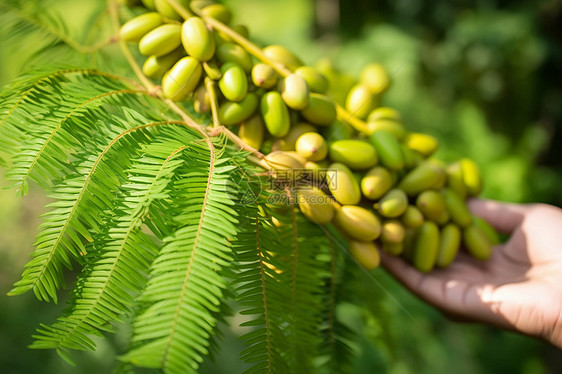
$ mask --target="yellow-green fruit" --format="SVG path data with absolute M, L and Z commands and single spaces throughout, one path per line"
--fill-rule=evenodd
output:
M 375 122 L 381 120 L 386 120 L 398 122 L 401 122 L 402 120 L 400 113 L 396 110 L 392 108 L 386 107 L 378 107 L 370 112 L 368 116 L 368 122 Z
M 433 163 L 427 162 L 423 162 L 405 175 L 397 187 L 402 190 L 409 196 L 415 196 L 424 191 L 435 187 L 435 185 L 441 181 L 443 170 Z
M 207 28 L 202 19 L 198 17 L 191 17 L 183 23 L 181 36 L 182 44 L 189 55 L 201 61 L 208 61 L 214 56 L 215 50 L 215 40 L 211 33 Z
M 222 66 L 221 69 L 222 76 L 219 81 L 219 87 L 224 96 L 227 100 L 239 102 L 245 97 L 248 91 L 248 84 L 246 75 L 241 66 L 234 63 L 227 63 Z
M 330 144 L 329 149 L 330 158 L 335 162 L 340 162 L 345 164 L 352 169 L 359 170 L 364 170 L 372 167 L 377 164 L 378 159 L 376 150 L 372 145 L 364 141 L 358 140 L 349 139 L 345 140 L 339 140 Z
M 367 242 L 351 240 L 349 243 L 349 248 L 350 252 L 357 262 L 360 265 L 367 270 L 372 270 L 376 268 L 380 265 L 380 256 L 377 247 L 375 243 L 371 241 L 365 241 Z
M 378 199 L 388 192 L 392 186 L 393 182 L 392 176 L 388 170 L 383 167 L 374 167 L 365 174 L 361 181 L 361 190 L 363 194 L 366 198 L 374 200 Z
M 423 157 L 418 153 L 405 146 L 404 144 L 401 144 L 401 148 L 404 160 L 404 164 L 406 169 L 412 169 L 418 165 L 423 161 Z
M 170 3 L 166 0 L 154 0 L 154 6 L 157 11 L 162 15 L 172 20 L 179 20 L 181 19 L 180 15 L 176 12 Z M 179 5 L 185 8 L 189 8 L 189 0 L 176 0 Z
M 155 0 L 142 0 L 143 5 L 148 9 L 151 10 L 155 10 Z
M 146 56 L 162 56 L 173 51 L 181 45 L 181 26 L 176 24 L 165 24 L 154 29 L 145 35 L 140 41 L 138 46 L 140 53 Z
M 352 127 L 346 123 L 337 120 L 327 127 L 324 132 L 326 139 L 330 139 L 330 141 L 335 141 L 347 139 L 351 139 L 354 135 L 354 131 Z
M 286 136 L 290 128 L 290 120 L 289 111 L 280 94 L 275 91 L 270 91 L 263 95 L 261 99 L 261 112 L 266 126 L 270 134 L 276 137 L 281 137 Z
M 368 116 L 371 111 L 378 106 L 379 102 L 378 96 L 373 93 L 368 87 L 362 84 L 356 84 L 349 92 L 346 101 L 346 109 L 353 115 L 359 118 L 364 119 Z
M 417 228 L 423 224 L 424 220 L 423 215 L 419 209 L 414 206 L 409 205 L 403 214 L 401 220 L 404 225 L 409 228 Z
M 500 243 L 500 238 L 498 233 L 488 222 L 481 218 L 474 215 L 473 220 L 474 224 L 480 228 L 486 235 L 489 241 L 492 245 L 496 245 Z
M 147 59 L 143 65 L 142 70 L 143 74 L 150 78 L 155 79 L 161 78 L 178 60 L 185 56 L 185 52 L 180 48 L 179 48 L 174 51 L 165 55 L 161 56 L 151 56 Z
M 303 169 L 307 161 L 308 160 L 295 151 L 286 151 L 288 152 L 284 152 L 299 161 L 303 166 Z
M 358 182 L 357 181 L 349 168 L 343 164 L 339 163 L 332 163 L 326 173 L 327 182 L 331 193 L 338 202 L 345 205 L 351 205 L 358 204 L 361 199 L 361 194 Z
M 390 82 L 390 78 L 388 74 L 382 65 L 374 63 L 367 66 L 362 70 L 360 79 L 361 83 L 367 86 L 374 94 L 379 94 L 387 90 L 389 86 Z
M 337 114 L 335 104 L 332 99 L 324 95 L 315 93 L 311 93 L 309 99 L 309 104 L 306 108 L 301 111 L 302 116 L 308 121 L 312 123 L 317 125 L 326 126 L 332 124 L 336 120 Z
M 261 87 L 266 89 L 273 88 L 277 83 L 278 79 L 278 75 L 274 68 L 266 64 L 262 63 L 258 63 L 252 68 L 251 75 L 253 83 L 258 87 Z
M 466 197 L 467 192 L 464 182 L 463 174 L 461 164 L 457 162 L 454 162 L 447 166 L 446 170 L 447 180 L 446 185 L 457 194 L 463 201 Z
M 416 231 L 416 235 L 413 254 L 413 264 L 420 272 L 428 272 L 432 270 L 436 263 L 439 249 L 439 230 L 436 224 L 430 221 L 425 221 Z
M 301 135 L 308 132 L 315 132 L 315 127 L 309 124 L 304 122 L 300 122 L 293 126 L 291 128 L 286 136 L 280 139 L 277 139 L 272 146 L 273 150 L 294 151 L 296 147 L 296 142 Z
M 189 5 L 194 11 L 199 12 L 205 7 L 209 5 L 213 4 L 216 2 L 213 0 L 191 0 Z
M 443 219 L 443 215 L 446 210 L 445 200 L 443 196 L 438 192 L 433 190 L 429 190 L 421 193 L 416 200 L 416 206 L 428 220 L 439 221 Z
M 320 189 L 314 186 L 300 188 L 297 192 L 297 199 L 301 212 L 312 222 L 320 224 L 326 224 L 332 221 L 334 214 L 334 208 L 331 199 Z
M 447 267 L 452 263 L 456 256 L 459 250 L 461 242 L 461 231 L 459 227 L 453 223 L 450 223 L 443 227 L 441 231 L 439 249 L 437 258 L 436 265 L 440 267 Z
M 401 222 L 397 220 L 393 219 L 394 220 L 388 220 L 382 223 L 381 240 L 384 243 L 402 243 L 404 239 L 405 235 L 405 228 Z
M 128 42 L 134 42 L 136 43 L 140 41 L 142 37 L 163 23 L 161 15 L 155 12 L 143 14 L 134 18 L 122 25 L 119 34 L 120 38 Z
M 252 70 L 253 64 L 251 57 L 242 47 L 236 44 L 232 43 L 224 43 L 217 47 L 216 54 L 217 58 L 223 63 L 233 62 L 239 65 L 243 68 L 246 73 L 248 73 Z
M 323 160 L 325 161 L 317 162 L 307 161 L 305 164 L 305 169 L 309 170 L 312 174 L 308 174 L 312 176 L 313 180 L 322 182 L 325 180 L 326 176 L 326 171 L 329 165 L 328 166 L 327 160 Z
M 201 12 L 203 16 L 210 17 L 216 19 L 225 24 L 229 24 L 232 17 L 231 11 L 224 5 L 220 4 L 212 4 L 202 8 Z
M 304 168 L 304 164 L 296 158 L 289 154 L 285 152 L 278 151 L 268 154 L 265 158 L 265 162 L 276 171 L 282 171 L 287 172 L 286 176 L 289 177 L 293 175 L 293 170 L 298 170 Z
M 484 231 L 477 225 L 474 224 L 463 230 L 463 241 L 464 245 L 469 252 L 472 256 L 479 260 L 485 260 L 489 259 L 492 253 L 492 245 L 490 241 Z
M 248 93 L 244 99 L 240 102 L 225 102 L 219 107 L 219 111 L 218 115 L 220 124 L 228 126 L 231 125 L 236 125 L 241 123 L 253 115 L 256 110 L 258 106 L 258 100 L 257 96 L 253 93 Z
M 394 135 L 385 130 L 379 130 L 370 135 L 371 142 L 375 147 L 381 163 L 389 169 L 398 171 L 404 168 L 404 156 L 403 156 L 400 144 Z
M 285 66 L 290 70 L 294 70 L 303 65 L 302 61 L 294 54 L 286 48 L 282 46 L 278 45 L 271 45 L 263 48 L 263 53 L 270 59 Z
M 421 133 L 409 133 L 404 140 L 404 144 L 409 148 L 413 150 L 418 152 L 424 156 L 427 157 L 434 153 L 438 147 L 438 140 L 433 136 Z
M 320 134 L 313 132 L 308 132 L 298 137 L 296 144 L 296 151 L 302 156 L 308 160 L 313 161 L 320 161 L 326 158 L 328 152 L 328 148 L 324 138 Z
M 411 262 L 413 262 L 414 257 L 415 245 L 416 234 L 417 230 L 415 229 L 408 228 L 406 231 L 405 236 L 403 243 L 403 254 L 404 258 L 405 258 Z
M 296 110 L 301 110 L 308 106 L 309 102 L 310 94 L 308 86 L 305 80 L 302 76 L 295 74 L 291 74 L 284 79 L 282 87 L 282 97 L 289 108 Z
M 357 83 L 351 75 L 343 74 L 334 68 L 332 61 L 328 58 L 322 58 L 317 62 L 316 67 L 320 73 L 326 77 L 328 81 L 328 89 L 326 94 L 333 98 L 335 102 L 342 106 L 345 106 L 345 99 L 346 101 L 348 91 Z
M 395 136 L 397 140 L 401 141 L 406 135 L 406 130 L 402 123 L 394 120 L 384 119 L 378 119 L 373 121 L 369 120 L 367 127 L 369 134 L 371 134 L 381 130 L 385 130 Z
M 404 252 L 405 246 L 403 242 L 396 243 L 386 242 L 382 242 L 382 249 L 387 253 L 394 256 L 398 256 Z
M 406 210 L 408 206 L 408 199 L 406 195 L 402 190 L 396 189 L 392 189 L 383 196 L 379 202 L 374 205 L 374 206 L 382 216 L 390 218 L 394 218 L 398 217 L 403 214 Z
M 260 149 L 263 143 L 265 131 L 265 126 L 262 117 L 258 114 L 254 114 L 254 115 L 242 123 L 240 127 L 238 135 L 243 142 L 254 148 L 258 150 Z
M 463 175 L 464 183 L 466 187 L 468 195 L 475 196 L 479 194 L 482 190 L 482 179 L 480 171 L 478 165 L 473 161 L 467 158 L 463 158 L 459 162 L 461 166 Z
M 208 92 L 204 84 L 200 84 L 196 89 L 193 94 L 193 105 L 196 112 L 201 113 L 208 113 L 211 109 L 210 97 Z
M 464 200 L 461 199 L 453 190 L 446 188 L 442 192 L 445 202 L 447 210 L 449 213 L 453 222 L 464 228 L 468 226 L 472 223 L 472 218 L 469 210 Z
M 182 100 L 195 89 L 202 75 L 202 68 L 200 63 L 197 59 L 188 56 L 181 59 L 173 66 L 171 70 L 166 73 L 162 79 L 162 92 L 165 97 L 175 101 L 179 101 Z
M 327 91 L 329 85 L 328 81 L 325 76 L 313 67 L 307 66 L 302 66 L 295 70 L 295 73 L 303 77 L 305 80 L 311 92 L 323 94 Z
M 347 235 L 354 239 L 362 241 L 371 241 L 376 239 L 380 236 L 381 230 L 381 224 L 378 218 L 370 211 L 361 207 L 353 205 L 344 205 L 336 211 L 334 219 L 335 225 L 343 231 Z

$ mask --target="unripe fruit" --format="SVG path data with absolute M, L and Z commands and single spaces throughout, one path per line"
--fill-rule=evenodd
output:
M 364 119 L 368 116 L 371 111 L 378 106 L 379 102 L 379 98 L 366 86 L 362 84 L 357 84 L 352 88 L 348 94 L 346 101 L 346 109 L 353 115 L 359 118 Z
M 381 120 L 385 120 L 397 122 L 401 122 L 402 120 L 400 113 L 396 110 L 392 108 L 386 107 L 379 107 L 373 110 L 372 110 L 368 117 L 368 122 L 375 122 Z
M 446 208 L 445 201 L 442 195 L 436 191 L 432 190 L 428 190 L 421 193 L 416 200 L 416 205 L 417 207 L 427 219 L 431 220 L 436 221 L 442 220 L 444 212 L 446 212 Z
M 353 205 L 345 205 L 338 209 L 334 218 L 334 224 L 339 228 L 347 235 L 354 239 L 367 242 L 377 239 L 380 235 L 381 231 L 381 225 L 379 219 L 370 211 L 361 207 Z
M 427 157 L 434 153 L 438 147 L 438 140 L 434 137 L 430 135 L 419 133 L 409 133 L 404 140 L 404 144 L 409 148 L 413 150 L 418 152 L 424 156 Z
M 266 46 L 263 50 L 263 53 L 270 59 L 274 61 L 283 65 L 292 71 L 303 65 L 302 61 L 295 55 L 283 46 L 277 45 Z
M 308 66 L 302 66 L 296 69 L 295 73 L 303 77 L 308 85 L 310 91 L 318 93 L 323 94 L 327 91 L 329 83 L 325 76 L 316 69 L 312 67 Z
M 291 74 L 284 79 L 282 89 L 282 97 L 289 108 L 296 110 L 301 110 L 308 106 L 309 100 L 310 95 L 308 86 L 304 78 L 299 75 L 295 74 Z
M 287 173 L 280 175 L 280 177 L 287 177 L 290 181 L 293 175 L 297 176 L 298 174 L 292 172 L 295 170 L 304 169 L 304 164 L 294 157 L 288 153 L 284 152 L 276 151 L 278 152 L 273 152 L 265 156 L 265 162 L 276 171 L 282 171 Z
M 466 187 L 464 183 L 462 168 L 460 163 L 457 162 L 449 164 L 446 169 L 447 179 L 446 185 L 452 190 L 462 199 L 466 199 L 466 193 L 467 195 Z
M 241 123 L 253 115 L 256 110 L 258 106 L 258 100 L 257 96 L 253 93 L 248 93 L 244 99 L 240 102 L 226 102 L 219 107 L 219 111 L 218 115 L 221 125 L 229 126 L 230 125 L 236 125 Z
M 229 24 L 232 17 L 230 10 L 224 5 L 220 4 L 212 4 L 202 8 L 201 11 L 202 15 L 208 17 L 216 19 L 225 24 Z
M 382 164 L 392 170 L 401 170 L 404 166 L 404 159 L 400 145 L 396 137 L 386 130 L 379 130 L 370 135 L 371 143 L 375 146 L 380 160 Z
M 239 65 L 243 68 L 246 73 L 248 73 L 252 70 L 253 64 L 251 57 L 242 47 L 236 44 L 232 43 L 224 43 L 219 46 L 216 51 L 216 55 L 219 60 L 223 63 L 233 62 Z
M 339 140 L 330 144 L 329 148 L 330 158 L 335 162 L 340 162 L 345 164 L 352 169 L 359 170 L 367 169 L 373 167 L 378 161 L 376 149 L 372 145 L 364 141 L 348 139 L 349 140 Z
M 357 181 L 350 170 L 343 164 L 339 163 L 335 163 L 331 165 L 326 173 L 326 177 L 329 189 L 336 200 L 342 204 L 347 205 L 351 205 L 358 204 L 361 198 L 361 192 Z
M 318 224 L 326 224 L 332 221 L 334 214 L 334 208 L 331 199 L 320 189 L 314 186 L 309 186 L 299 189 L 297 192 L 297 199 L 301 212 L 311 221 Z
M 404 165 L 407 170 L 411 169 L 417 166 L 418 165 L 423 161 L 423 157 L 418 153 L 405 146 L 404 144 L 400 144 L 404 160 Z
M 396 243 L 386 242 L 382 242 L 382 249 L 387 253 L 394 256 L 398 256 L 404 252 L 405 246 L 403 242 Z
M 276 140 L 272 147 L 273 150 L 294 151 L 296 147 L 296 142 L 301 135 L 308 132 L 314 132 L 316 131 L 315 127 L 305 122 L 301 122 L 291 127 L 291 128 L 286 136 L 281 139 Z
M 461 227 L 465 227 L 469 226 L 472 222 L 472 218 L 468 208 L 466 205 L 465 201 L 460 198 L 457 194 L 450 189 L 445 188 L 442 192 L 445 201 L 446 207 L 451 217 L 452 221 L 456 223 Z
M 155 10 L 155 0 L 142 0 L 143 5 L 148 9 L 151 10 Z
M 392 177 L 388 170 L 382 167 L 375 167 L 367 172 L 365 176 L 361 179 L 361 189 L 363 194 L 366 198 L 374 200 L 378 199 L 382 196 L 389 191 L 392 186 L 393 182 Z
M 138 46 L 140 53 L 146 56 L 162 56 L 175 50 L 181 43 L 181 26 L 176 24 L 165 24 L 154 29 L 145 35 L 140 41 Z
M 463 175 L 464 183 L 466 187 L 468 195 L 475 196 L 479 194 L 482 190 L 482 180 L 480 171 L 478 165 L 473 161 L 467 158 L 463 158 L 459 162 L 461 166 Z
M 163 23 L 162 18 L 159 13 L 154 12 L 143 14 L 134 18 L 122 25 L 119 34 L 120 38 L 128 42 L 133 42 L 138 43 L 141 39 L 145 35 Z
M 390 218 L 394 218 L 398 217 L 403 214 L 406 210 L 408 206 L 408 199 L 405 193 L 398 189 L 392 189 L 382 197 L 378 203 L 374 204 L 374 206 L 382 216 Z
M 261 112 L 266 126 L 270 134 L 276 137 L 281 137 L 286 136 L 290 128 L 290 118 L 289 111 L 280 94 L 275 91 L 270 91 L 263 95 L 261 99 Z
M 328 152 L 328 148 L 326 143 L 323 137 L 317 133 L 313 132 L 307 132 L 299 137 L 296 143 L 296 151 L 302 156 L 308 160 L 315 161 L 319 161 L 323 160 L 326 156 Z
M 417 230 L 409 228 L 406 231 L 404 240 L 403 245 L 403 257 L 410 261 L 411 262 L 413 262 L 415 249 L 416 237 Z
M 461 231 L 457 225 L 451 223 L 443 227 L 441 231 L 439 249 L 437 258 L 436 265 L 440 267 L 447 267 L 452 263 L 456 256 L 458 252 L 461 242 Z
M 147 59 L 143 65 L 142 70 L 143 74 L 150 78 L 155 79 L 161 78 L 178 60 L 185 56 L 183 49 L 179 48 L 174 51 L 165 55 L 161 56 L 151 56 Z
M 237 102 L 243 100 L 248 91 L 248 84 L 246 75 L 242 67 L 234 63 L 227 63 L 222 66 L 221 69 L 222 76 L 219 81 L 219 87 L 225 98 L 228 100 Z
M 190 6 L 194 11 L 199 12 L 205 7 L 209 5 L 213 4 L 216 2 L 213 0 L 191 0 L 190 2 Z
M 252 69 L 251 74 L 253 83 L 258 87 L 261 87 L 267 89 L 273 88 L 277 83 L 278 79 L 278 75 L 274 68 L 266 64 L 262 63 L 257 63 Z
M 417 228 L 423 224 L 424 220 L 423 214 L 415 206 L 409 205 L 404 213 L 401 218 L 402 222 L 406 227 L 411 228 Z
M 413 254 L 413 264 L 420 272 L 428 272 L 432 270 L 436 262 L 439 249 L 439 230 L 436 224 L 430 221 L 425 221 L 416 231 L 416 235 Z
M 367 242 L 351 240 L 349 243 L 349 248 L 350 252 L 355 259 L 358 263 L 360 265 L 367 270 L 372 270 L 376 268 L 380 265 L 380 256 L 377 248 L 375 243 L 371 241 L 367 241 Z
M 488 222 L 481 218 L 474 215 L 473 219 L 474 225 L 478 226 L 482 232 L 484 232 L 489 241 L 491 245 L 496 245 L 500 243 L 500 238 L 498 233 Z
M 202 67 L 198 60 L 189 56 L 181 59 L 165 74 L 162 80 L 162 92 L 165 97 L 175 101 L 183 100 L 186 96 L 194 90 L 199 82 L 202 74 Z
M 400 221 L 396 220 L 386 220 L 382 225 L 381 238 L 380 238 L 383 243 L 402 243 L 404 239 L 405 235 L 405 228 Z
M 354 131 L 352 127 L 347 123 L 336 120 L 336 121 L 329 125 L 324 132 L 326 139 L 330 139 L 330 141 L 336 141 L 340 140 L 349 139 L 354 136 Z
M 204 84 L 202 84 L 193 92 L 193 105 L 196 112 L 201 113 L 208 113 L 211 109 L 210 97 L 208 92 Z
M 335 103 L 327 96 L 315 93 L 310 93 L 309 104 L 306 108 L 301 111 L 301 113 L 306 120 L 314 124 L 324 126 L 330 125 L 332 123 L 336 120 L 337 114 Z
M 383 119 L 378 119 L 374 121 L 368 120 L 367 127 L 369 134 L 382 130 L 386 130 L 387 131 L 396 137 L 396 139 L 400 141 L 404 138 L 406 134 L 406 130 L 402 123 L 393 120 Z
M 172 20 L 179 20 L 182 18 L 169 3 L 168 0 L 154 0 L 154 6 L 157 11 L 162 15 Z M 176 0 L 180 6 L 185 8 L 189 8 L 189 0 Z
M 182 44 L 189 55 L 201 61 L 208 61 L 215 55 L 215 40 L 213 36 L 206 26 L 202 19 L 198 17 L 191 17 L 183 23 L 181 36 Z
M 385 91 L 389 86 L 390 82 L 390 78 L 387 73 L 383 66 L 379 64 L 374 63 L 369 65 L 368 65 L 363 69 L 361 74 L 360 81 L 370 89 L 374 94 L 379 94 Z
M 397 187 L 402 190 L 409 196 L 414 196 L 425 190 L 433 188 L 441 179 L 443 171 L 436 165 L 429 162 L 423 162 L 405 175 Z
M 265 128 L 262 117 L 258 114 L 254 114 L 254 115 L 242 123 L 240 127 L 238 135 L 243 142 L 254 148 L 258 150 L 260 149 L 263 143 Z
M 492 245 L 489 240 L 485 233 L 481 230 L 479 226 L 474 224 L 463 230 L 463 241 L 464 245 L 471 255 L 477 259 L 483 261 L 489 259 L 492 253 Z

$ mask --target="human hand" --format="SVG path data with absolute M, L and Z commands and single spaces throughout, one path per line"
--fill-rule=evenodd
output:
M 508 204 L 486 200 L 473 200 L 468 204 L 474 214 L 483 218 L 499 231 L 511 235 L 508 242 L 494 246 L 491 258 L 485 262 L 481 262 L 464 253 L 460 253 L 448 269 L 437 269 L 425 274 L 419 272 L 400 258 L 381 253 L 382 264 L 391 274 L 422 299 L 435 306 L 454 319 L 486 323 L 544 339 L 562 349 L 562 209 L 553 206 L 541 204 L 524 205 Z

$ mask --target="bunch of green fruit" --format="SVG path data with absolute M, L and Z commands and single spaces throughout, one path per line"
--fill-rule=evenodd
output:
M 469 213 L 465 200 L 480 193 L 482 184 L 478 166 L 467 158 L 448 165 L 430 156 L 438 149 L 438 141 L 430 135 L 407 131 L 397 110 L 380 105 L 382 96 L 389 86 L 390 76 L 380 64 L 370 64 L 364 68 L 358 82 L 334 69 L 325 61 L 309 67 L 285 47 L 274 45 L 259 48 L 248 40 L 248 29 L 242 25 L 228 26 L 232 15 L 226 6 L 205 0 L 142 0 L 147 12 L 122 25 L 120 36 L 123 40 L 136 43 L 141 54 L 147 57 L 141 71 L 149 78 L 161 81 L 163 96 L 174 101 L 191 100 L 197 112 L 212 114 L 215 126 L 229 126 L 247 146 L 265 153 L 264 164 L 276 174 L 283 172 L 302 213 L 310 220 L 319 224 L 332 223 L 349 240 L 350 252 L 363 267 L 373 269 L 379 265 L 379 249 L 393 255 L 403 255 L 420 271 L 449 266 L 462 246 L 477 259 L 484 260 L 490 256 L 492 245 L 497 242 L 497 235 L 487 223 Z M 305 184 L 296 182 L 305 171 L 314 171 L 314 177 Z

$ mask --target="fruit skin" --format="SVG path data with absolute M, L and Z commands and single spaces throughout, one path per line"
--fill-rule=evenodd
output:
M 320 134 L 313 132 L 307 132 L 299 137 L 296 143 L 296 151 L 302 156 L 308 160 L 313 161 L 319 161 L 323 160 L 327 156 L 328 150 L 327 144 L 324 139 Z
M 334 163 L 329 166 L 326 176 L 329 189 L 336 200 L 342 204 L 347 205 L 351 205 L 358 204 L 361 198 L 361 194 L 358 182 L 353 175 L 350 169 L 345 165 L 341 163 Z
M 388 74 L 382 65 L 375 63 L 366 66 L 361 72 L 360 81 L 365 85 L 375 94 L 379 94 L 387 90 L 390 84 L 390 78 Z
M 453 223 L 450 223 L 443 227 L 441 231 L 439 249 L 436 264 L 439 267 L 448 267 L 452 263 L 456 256 L 460 247 L 461 241 L 461 231 L 459 227 Z
M 406 210 L 408 206 L 408 199 L 405 193 L 398 189 L 392 189 L 383 196 L 379 202 L 374 204 L 374 206 L 382 216 L 390 218 L 394 218 L 398 217 L 403 214 Z
M 427 219 L 435 221 L 440 221 L 443 214 L 447 212 L 444 198 L 439 192 L 432 190 L 422 192 L 417 198 L 416 201 L 416 206 L 423 214 Z
M 352 88 L 349 92 L 347 97 L 345 106 L 348 111 L 353 115 L 359 118 L 364 119 L 368 116 L 370 112 L 378 106 L 379 102 L 378 96 L 377 96 L 365 85 L 359 83 Z
M 185 56 L 185 52 L 180 48 L 179 48 L 165 55 L 161 56 L 151 56 L 147 59 L 143 65 L 142 70 L 143 74 L 150 78 L 155 79 L 161 78 L 178 60 Z
M 282 46 L 278 45 L 270 45 L 263 48 L 263 53 L 270 59 L 283 65 L 292 71 L 303 65 L 302 61 L 294 54 L 286 48 Z
M 473 217 L 473 223 L 480 228 L 480 230 L 484 232 L 489 241 L 493 246 L 498 244 L 501 242 L 500 237 L 497 231 L 486 221 L 480 217 L 474 216 Z
M 446 167 L 446 172 L 447 178 L 446 185 L 452 190 L 463 200 L 465 200 L 467 193 L 462 170 L 461 164 L 455 161 Z
M 403 214 L 401 220 L 404 225 L 409 228 L 417 228 L 423 224 L 424 220 L 423 215 L 420 210 L 415 207 L 416 206 L 409 205 Z
M 147 9 L 151 10 L 155 10 L 155 0 L 141 0 L 143 4 Z
M 280 94 L 275 91 L 270 91 L 263 95 L 261 99 L 261 112 L 266 126 L 270 134 L 276 137 L 283 137 L 289 132 L 290 126 L 290 118 L 289 111 Z
M 166 24 L 159 26 L 148 33 L 141 39 L 138 46 L 140 53 L 146 56 L 162 56 L 175 50 L 181 43 L 181 26 L 176 24 Z
M 384 243 L 391 243 L 395 244 L 403 242 L 405 235 L 405 228 L 399 220 L 394 219 L 392 220 L 388 220 L 384 222 L 383 221 L 381 235 L 380 239 Z
M 220 124 L 228 126 L 231 125 L 236 125 L 241 123 L 253 115 L 256 110 L 258 106 L 258 99 L 255 93 L 248 93 L 242 101 L 238 102 L 225 102 L 219 107 L 219 111 L 218 115 Z
M 195 90 L 192 96 L 193 101 L 193 105 L 196 112 L 201 113 L 208 113 L 211 109 L 210 97 L 208 92 L 204 84 L 200 84 Z
M 285 152 L 280 151 L 276 151 L 269 154 L 265 157 L 265 162 L 275 170 L 278 171 L 286 171 L 287 173 L 282 175 L 283 177 L 287 176 L 290 179 L 292 175 L 296 175 L 298 174 L 293 174 L 293 170 L 298 169 L 304 169 L 304 164 L 296 158 Z
M 211 4 L 200 9 L 203 16 L 210 17 L 216 19 L 225 24 L 229 24 L 231 20 L 232 16 L 231 12 L 225 5 L 219 4 Z
M 265 125 L 262 118 L 260 114 L 254 114 L 254 115 L 242 123 L 239 130 L 238 135 L 240 139 L 250 146 L 258 150 L 260 149 L 263 143 L 265 131 Z
M 330 158 L 335 162 L 340 162 L 345 164 L 355 170 L 364 170 L 372 167 L 377 164 L 378 159 L 376 150 L 372 145 L 364 141 L 348 139 L 349 140 L 339 140 L 330 144 L 329 149 Z
M 299 75 L 295 74 L 291 74 L 284 79 L 282 89 L 282 97 L 289 108 L 296 110 L 301 110 L 308 106 L 309 102 L 310 95 L 308 85 L 303 77 Z
M 132 19 L 121 26 L 119 33 L 120 38 L 125 41 L 130 42 L 138 43 L 146 34 L 162 24 L 163 23 L 161 15 L 155 12 L 151 12 L 143 14 Z
M 315 93 L 310 93 L 309 104 L 306 108 L 301 111 L 302 116 L 308 121 L 314 124 L 322 126 L 326 126 L 332 124 L 336 120 L 337 114 L 335 103 L 328 97 L 324 95 Z
M 369 121 L 367 124 L 367 128 L 370 134 L 381 130 L 385 130 L 389 132 L 396 137 L 397 140 L 401 141 L 406 135 L 406 130 L 402 123 L 393 120 L 385 119 L 378 119 L 374 121 Z
M 296 146 L 296 142 L 301 135 L 308 132 L 315 132 L 316 130 L 314 126 L 305 122 L 301 122 L 291 127 L 291 128 L 286 136 L 281 139 L 277 139 L 272 146 L 272 150 L 276 150 L 291 151 L 295 150 Z
M 367 119 L 369 123 L 370 122 L 374 122 L 380 120 L 387 120 L 397 122 L 401 122 L 402 120 L 400 113 L 396 110 L 392 108 L 386 107 L 379 107 L 373 110 L 372 110 Z
M 222 43 L 216 50 L 216 55 L 219 60 L 223 63 L 233 62 L 239 65 L 243 68 L 246 73 L 250 73 L 253 67 L 253 63 L 250 55 L 240 46 L 236 44 L 232 43 Z
M 364 196 L 369 199 L 374 200 L 378 199 L 388 192 L 392 186 L 393 180 L 391 175 L 389 171 L 383 167 L 377 166 L 368 171 L 362 179 L 361 182 L 361 190 Z
M 197 59 L 188 56 L 181 59 L 166 73 L 162 79 L 162 92 L 165 97 L 175 101 L 179 101 L 184 99 L 190 93 L 195 89 L 202 75 L 202 68 L 200 63 Z
M 444 171 L 436 165 L 426 161 L 417 166 L 404 176 L 398 186 L 402 190 L 409 196 L 415 196 L 424 191 L 435 187 L 440 180 Z
M 350 252 L 357 262 L 363 267 L 367 270 L 372 270 L 376 268 L 380 265 L 380 256 L 377 247 L 375 243 L 371 241 L 366 242 L 362 241 L 351 240 L 349 243 L 349 248 Z
M 469 196 L 475 196 L 479 195 L 482 190 L 482 179 L 480 171 L 478 166 L 473 160 L 466 158 L 462 158 L 459 162 L 461 166 L 463 175 L 463 180 L 466 187 L 467 192 Z
M 167 0 L 154 0 L 154 6 L 157 11 L 162 15 L 172 20 L 180 20 L 181 16 L 177 13 Z M 177 0 L 178 4 L 185 8 L 189 8 L 189 0 Z
M 485 260 L 489 259 L 492 253 L 492 245 L 485 232 L 477 225 L 473 224 L 463 230 L 463 243 L 466 248 L 472 256 L 479 260 L 485 261 Z
M 308 85 L 310 92 L 314 92 L 322 94 L 325 94 L 329 87 L 329 83 L 326 77 L 313 67 L 307 66 L 302 66 L 295 70 L 295 73 L 303 77 Z
M 216 47 L 214 38 L 211 32 L 207 28 L 202 19 L 198 17 L 191 17 L 182 24 L 181 40 L 186 52 L 191 56 L 201 61 L 208 61 L 214 56 Z
M 400 145 L 396 137 L 386 130 L 379 130 L 370 135 L 370 141 L 375 146 L 380 160 L 382 164 L 392 170 L 400 170 L 404 168 L 404 159 Z
M 405 169 L 412 169 L 419 165 L 422 160 L 423 162 L 423 157 L 418 153 L 410 149 L 403 144 L 401 144 L 401 148 L 404 160 L 404 163 Z
M 452 221 L 456 223 L 461 227 L 468 227 L 472 222 L 472 218 L 469 210 L 464 200 L 463 200 L 452 190 L 447 188 L 442 190 L 442 194 L 444 198 L 447 209 L 451 217 Z
M 430 221 L 425 221 L 416 231 L 416 235 L 413 254 L 413 264 L 420 272 L 428 272 L 432 270 L 436 263 L 439 249 L 439 244 L 440 240 L 439 235 L 439 230 L 436 224 Z
M 430 135 L 421 133 L 409 133 L 404 140 L 404 144 L 409 148 L 422 154 L 423 156 L 428 157 L 436 151 L 439 145 L 438 140 L 434 137 Z
M 326 224 L 332 221 L 334 214 L 334 207 L 329 197 L 320 189 L 314 186 L 308 186 L 297 190 L 297 199 L 301 212 L 311 221 L 318 224 Z
M 336 211 L 334 218 L 334 224 L 347 235 L 354 239 L 367 242 L 377 239 L 381 233 L 381 225 L 379 219 L 370 211 L 361 207 L 353 205 L 344 205 Z
M 262 63 L 257 63 L 259 64 L 254 65 L 251 71 L 251 75 L 254 85 L 267 89 L 273 88 L 277 83 L 278 79 L 278 75 L 274 68 L 266 64 Z
M 234 63 L 227 63 L 222 66 L 221 69 L 222 76 L 219 81 L 219 88 L 227 100 L 239 102 L 245 98 L 248 91 L 248 84 L 246 75 L 241 66 Z
M 405 249 L 405 246 L 403 242 L 398 243 L 382 242 L 382 249 L 387 253 L 394 256 L 397 256 L 403 253 Z

